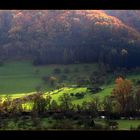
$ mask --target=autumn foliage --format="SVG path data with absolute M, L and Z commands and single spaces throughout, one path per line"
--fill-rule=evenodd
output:
M 115 84 L 118 84 L 123 81 L 123 78 L 122 77 L 118 77 L 117 79 L 116 77 Z
M 113 95 L 117 100 L 120 104 L 121 106 L 121 110 L 124 111 L 126 104 L 127 106 L 127 102 L 128 98 L 132 95 L 132 84 L 130 80 L 124 79 L 120 77 L 118 77 L 115 81 L 115 87 L 112 92 Z
M 130 80 L 126 80 L 121 78 L 120 76 L 119 78 L 118 78 L 115 80 L 116 86 L 113 91 L 112 94 L 115 95 L 122 95 L 126 96 L 130 94 L 132 90 L 132 84 Z
M 0 41 L 0 60 L 7 59 L 29 59 L 33 60 L 33 64 L 38 65 L 50 64 L 54 63 L 60 64 L 83 63 L 100 62 L 109 64 L 112 68 L 122 66 L 122 57 L 124 62 L 123 66 L 130 67 L 135 67 L 140 64 L 139 60 L 140 52 L 140 33 L 136 30 L 124 23 L 116 17 L 109 14 L 104 10 L 0 10 L 0 34 L 1 32 Z

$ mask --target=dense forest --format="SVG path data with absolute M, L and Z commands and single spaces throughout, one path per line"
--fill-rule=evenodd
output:
M 95 62 L 107 64 L 112 68 L 121 67 L 133 67 L 140 66 L 140 62 L 138 61 L 140 56 L 140 35 L 139 31 L 140 26 L 136 22 L 140 18 L 135 14 L 140 15 L 140 11 L 130 11 L 126 14 L 132 15 L 130 16 L 123 16 L 118 12 L 106 10 L 40 10 L 1 10 L 0 13 L 0 57 L 1 61 L 11 59 L 31 59 L 35 65 L 50 64 L 62 64 L 85 63 L 91 63 Z M 125 15 L 125 11 L 123 11 L 123 15 Z

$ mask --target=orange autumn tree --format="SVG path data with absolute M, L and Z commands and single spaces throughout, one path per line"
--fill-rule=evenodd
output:
M 112 92 L 113 95 L 117 100 L 119 102 L 121 111 L 125 111 L 127 104 L 128 99 L 132 94 L 132 84 L 130 80 L 124 79 L 122 77 L 118 77 L 117 79 L 116 77 L 115 83 L 115 87 Z

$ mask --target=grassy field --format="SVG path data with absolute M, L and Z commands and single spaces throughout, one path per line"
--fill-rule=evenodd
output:
M 30 63 L 32 62 L 23 61 L 21 62 L 8 62 L 3 65 L 5 66 L 0 66 L 0 94 L 16 94 L 25 93 L 34 92 L 37 86 L 42 86 L 42 87 L 44 91 L 48 91 L 51 89 L 49 85 L 45 84 L 43 84 L 42 77 L 44 76 L 53 75 L 59 78 L 60 77 L 64 75 L 68 78 L 65 81 L 66 84 L 73 84 L 77 77 L 81 76 L 86 76 L 86 75 L 91 73 L 97 68 L 95 64 L 85 64 L 61 65 L 54 65 L 38 66 L 34 66 Z M 55 68 L 59 68 L 62 72 L 58 75 L 54 74 L 53 71 Z M 69 73 L 65 73 L 63 72 L 65 68 L 69 69 L 70 71 Z M 84 65 L 89 67 L 90 69 L 89 71 L 85 71 L 84 66 Z M 78 68 L 78 72 L 73 71 Z M 38 70 L 38 74 L 37 72 Z
M 119 125 L 118 126 L 120 130 L 128 130 L 133 127 L 133 128 L 137 128 L 138 126 L 139 124 L 140 126 L 140 120 L 117 120 L 117 121 Z
M 82 75 L 82 77 L 86 77 L 94 71 L 98 69 L 96 64 L 83 64 L 63 65 L 55 65 L 37 66 L 33 66 L 31 62 L 27 61 L 22 61 L 20 62 L 17 61 L 13 62 L 8 62 L 4 64 L 5 65 L 0 67 L 0 93 L 1 97 L 4 97 L 8 95 L 12 98 L 17 98 L 34 93 L 35 93 L 37 85 L 42 87 L 45 94 L 43 95 L 47 95 L 49 92 L 52 97 L 52 99 L 56 100 L 59 104 L 59 97 L 64 93 L 68 94 L 72 93 L 74 94 L 84 92 L 85 94 L 84 98 L 80 99 L 73 98 L 72 103 L 75 104 L 82 104 L 84 100 L 85 101 L 89 101 L 96 96 L 99 96 L 102 100 L 106 95 L 110 95 L 111 91 L 112 91 L 113 85 L 103 86 L 104 90 L 103 90 L 97 94 L 92 94 L 88 92 L 86 87 L 76 88 L 71 88 L 68 86 L 75 84 L 76 79 Z M 60 79 L 62 75 L 64 75 L 68 78 L 64 81 L 65 84 L 67 86 L 58 90 L 55 90 L 48 85 L 49 84 L 44 84 L 42 77 L 48 75 L 53 75 L 59 79 Z M 60 69 L 62 73 L 58 74 L 54 74 L 54 69 L 56 69 L 56 68 Z M 64 69 L 68 68 L 70 72 L 65 74 Z M 31 108 L 28 103 L 27 108 Z M 86 70 L 85 67 L 89 67 Z
M 139 124 L 140 126 L 140 120 L 115 120 L 118 124 L 118 129 L 116 130 L 130 130 L 130 128 L 137 128 L 138 126 Z M 103 120 L 96 120 L 95 122 L 99 124 L 105 125 L 105 121 Z
M 83 87 L 84 88 L 67 88 L 67 86 L 74 84 L 75 84 L 76 79 L 82 75 L 82 77 L 86 77 L 94 71 L 98 69 L 96 64 L 82 64 L 62 65 L 55 65 L 37 66 L 33 66 L 31 62 L 27 61 L 15 61 L 13 62 L 7 62 L 3 65 L 5 66 L 0 66 L 0 93 L 1 97 L 3 97 L 7 95 L 9 95 L 13 98 L 17 98 L 34 93 L 36 90 L 37 85 L 42 87 L 45 94 L 46 95 L 50 92 L 52 97 L 54 100 L 58 100 L 60 96 L 64 93 L 68 93 L 66 94 L 73 93 L 84 92 L 86 93 L 87 89 Z M 49 75 L 54 76 L 58 78 L 60 80 L 61 76 L 65 75 L 67 79 L 63 82 L 65 83 L 66 87 L 61 89 L 61 92 L 57 93 L 58 92 L 57 90 L 53 90 L 48 84 L 44 84 L 43 80 L 42 79 L 43 76 L 47 76 Z M 88 101 L 94 96 L 90 94 L 86 94 L 84 99 L 74 100 L 73 99 L 73 103 L 78 104 L 82 103 L 84 101 Z M 98 95 L 102 97 L 109 94 L 111 88 L 107 88 L 99 94 Z M 54 74 L 54 69 L 56 69 L 56 68 L 60 69 L 62 73 L 58 74 Z M 65 73 L 64 71 L 65 69 L 69 69 L 69 73 Z M 89 67 L 86 70 L 85 67 Z
M 31 62 L 29 61 L 15 61 L 13 62 L 7 62 L 3 65 L 5 66 L 0 66 L 0 95 L 2 96 L 9 95 L 13 97 L 11 98 L 15 98 L 34 93 L 36 90 L 36 86 L 41 86 L 46 96 L 47 95 L 49 91 L 50 92 L 53 99 L 58 100 L 59 97 L 64 93 L 70 94 L 71 93 L 75 93 L 82 92 L 86 93 L 83 99 L 73 100 L 73 103 L 77 104 L 81 104 L 84 101 L 88 101 L 92 99 L 92 97 L 99 96 L 102 100 L 106 95 L 110 95 L 110 94 L 114 86 L 113 81 L 115 80 L 113 79 L 112 79 L 109 85 L 105 85 L 103 86 L 103 90 L 97 94 L 89 94 L 87 91 L 86 87 L 80 88 L 68 88 L 70 84 L 71 85 L 75 84 L 77 78 L 80 77 L 85 77 L 89 76 L 92 72 L 98 69 L 97 65 L 95 64 L 81 64 L 61 65 L 55 65 L 37 66 L 33 66 Z M 62 76 L 65 76 L 66 78 L 67 79 L 62 82 L 65 83 L 66 87 L 61 89 L 61 91 L 55 90 L 49 85 L 44 83 L 42 79 L 43 76 L 54 76 L 58 78 L 60 80 Z M 133 79 L 140 78 L 140 74 L 132 74 L 127 76 L 129 79 Z M 60 69 L 62 73 L 58 74 L 54 74 L 54 69 L 57 69 L 56 68 Z M 65 69 L 69 69 L 69 73 L 65 73 L 64 71 Z

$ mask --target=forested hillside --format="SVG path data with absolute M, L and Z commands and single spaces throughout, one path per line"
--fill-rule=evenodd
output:
M 140 18 L 140 11 L 138 10 L 105 10 L 106 13 L 112 16 L 114 16 L 121 20 L 123 22 L 127 25 L 132 27 L 136 29 L 136 30 L 140 32 L 140 24 L 139 26 Z
M 121 67 L 132 67 L 139 66 L 140 64 L 138 60 L 140 57 L 140 34 L 138 28 L 132 28 L 135 26 L 131 26 L 131 21 L 130 24 L 125 24 L 124 20 L 110 15 L 113 14 L 108 11 L 96 10 L 11 10 L 7 11 L 1 10 L 0 13 L 0 57 L 1 61 L 7 59 L 31 59 L 35 65 L 48 64 L 56 63 L 59 64 L 82 63 L 101 62 L 108 64 L 112 67 L 118 66 Z M 135 16 L 131 19 L 134 20 Z

